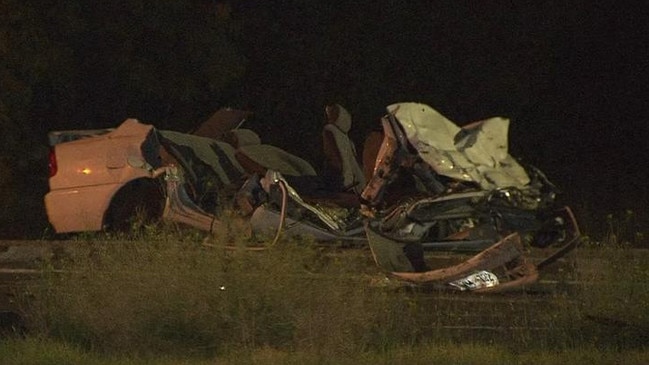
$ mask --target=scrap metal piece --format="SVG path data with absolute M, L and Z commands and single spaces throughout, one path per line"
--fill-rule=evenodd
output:
M 503 239 L 490 247 L 467 260 L 459 264 L 445 268 L 423 272 L 392 272 L 391 275 L 396 278 L 416 283 L 425 283 L 429 284 L 442 283 L 447 283 L 464 278 L 472 273 L 484 270 L 491 270 L 510 263 L 523 256 L 524 251 L 519 233 L 513 233 Z
M 191 226 L 209 232 L 213 232 L 215 227 L 220 223 L 216 217 L 206 212 L 194 203 L 188 195 L 183 185 L 183 179 L 181 171 L 175 166 L 169 166 L 165 176 L 167 192 L 167 196 L 163 213 L 163 217 L 166 219 Z
M 459 264 L 445 268 L 423 272 L 391 272 L 390 276 L 404 282 L 419 285 L 447 289 L 480 293 L 490 293 L 501 292 L 531 284 L 537 281 L 540 276 L 536 266 L 527 260 L 523 252 L 520 236 L 515 232 L 484 251 Z M 501 267 L 506 268 L 502 274 L 496 274 L 495 270 Z

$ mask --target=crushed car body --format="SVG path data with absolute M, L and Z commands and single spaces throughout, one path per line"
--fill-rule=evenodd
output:
M 363 214 L 369 218 L 366 222 L 366 231 L 372 252 L 379 266 L 398 279 L 420 284 L 449 286 L 459 289 L 501 290 L 535 281 L 539 271 L 576 247 L 580 234 L 575 218 L 568 207 L 556 206 L 557 189 L 539 170 L 531 166 L 523 167 L 508 152 L 507 136 L 509 120 L 502 118 L 491 118 L 460 128 L 427 105 L 416 103 L 398 103 L 387 107 L 388 113 L 382 120 L 385 137 L 377 158 L 373 177 L 368 183 L 361 197 Z M 428 267 L 423 253 L 427 250 L 480 252 L 470 259 L 456 266 L 435 270 Z M 383 205 L 392 184 L 404 175 L 412 178 L 410 186 L 416 187 L 404 202 L 387 207 Z M 546 258 L 534 265 L 526 256 L 527 246 L 547 250 Z M 480 280 L 493 277 L 499 280 Z
M 557 205 L 557 188 L 537 168 L 522 165 L 508 153 L 508 118 L 492 118 L 459 127 L 426 104 L 398 103 L 387 107 L 387 114 L 381 119 L 383 138 L 374 163 L 372 176 L 359 194 L 352 191 L 330 191 L 308 162 L 274 146 L 264 145 L 254 132 L 241 128 L 241 121 L 250 115 L 239 111 L 222 113 L 226 126 L 215 129 L 203 126 L 197 129 L 203 136 L 160 130 L 130 119 L 115 129 L 102 130 L 96 135 L 84 135 L 75 141 L 55 144 L 52 161 L 56 165 L 45 200 L 50 221 L 57 232 L 98 230 L 117 223 L 121 211 L 144 205 L 163 218 L 210 232 L 218 226 L 221 209 L 230 203 L 247 219 L 254 235 L 273 237 L 274 243 L 283 236 L 307 236 L 322 242 L 337 242 L 369 246 L 375 262 L 390 278 L 406 283 L 461 291 L 490 292 L 525 285 L 536 281 L 543 269 L 575 248 L 581 235 L 570 208 Z M 441 268 L 430 267 L 426 254 L 431 251 L 458 252 L 474 256 L 458 264 Z M 535 263 L 527 256 L 530 248 L 542 250 L 545 257 Z M 152 198 L 141 192 L 149 189 L 163 198 Z M 124 189 L 131 193 L 117 200 Z
M 252 217 L 253 227 L 258 231 L 283 229 L 286 234 L 301 234 L 307 232 L 320 239 L 353 240 L 362 235 L 367 240 L 376 264 L 393 278 L 414 284 L 458 290 L 493 292 L 532 283 L 537 280 L 540 271 L 575 248 L 579 242 L 580 232 L 570 208 L 557 205 L 557 189 L 542 172 L 531 166 L 521 166 L 508 152 L 507 138 L 509 119 L 492 118 L 460 128 L 427 105 L 416 103 L 399 103 L 387 107 L 388 112 L 382 119 L 384 138 L 376 158 L 373 175 L 360 196 L 359 205 L 345 208 L 325 206 L 291 189 L 291 183 L 276 172 L 269 172 L 257 185 L 263 188 L 265 199 L 256 209 Z M 429 267 L 425 253 L 431 250 L 475 255 L 458 265 L 436 269 Z M 528 256 L 529 249 L 539 249 L 545 256 L 533 263 Z M 261 195 L 246 191 L 247 196 Z

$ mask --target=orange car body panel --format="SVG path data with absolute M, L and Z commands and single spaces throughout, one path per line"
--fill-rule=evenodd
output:
M 149 170 L 139 167 L 134 167 L 129 164 L 129 157 L 144 160 L 140 147 L 154 126 L 141 123 L 134 119 L 127 119 L 117 129 L 105 134 L 63 143 L 53 146 L 55 153 L 58 171 L 49 180 L 50 191 L 45 195 L 45 207 L 50 222 L 57 233 L 101 230 L 104 223 L 104 217 L 113 197 L 122 186 L 135 179 L 151 176 Z

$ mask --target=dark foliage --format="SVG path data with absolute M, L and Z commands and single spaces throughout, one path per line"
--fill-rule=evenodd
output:
M 351 133 L 359 147 L 366 132 L 374 128 L 386 105 L 400 101 L 419 101 L 429 104 L 460 124 L 501 114 L 512 119 L 510 139 L 512 154 L 542 168 L 565 192 L 578 214 L 594 219 L 592 226 L 596 230 L 599 211 L 639 210 L 648 196 L 645 182 L 649 174 L 642 161 L 648 154 L 649 130 L 643 121 L 647 109 L 646 27 L 643 3 L 619 5 L 613 2 L 589 2 L 514 4 L 507 2 L 374 1 L 220 1 L 124 0 L 108 2 L 0 0 L 0 121 L 3 131 L 0 142 L 0 198 L 7 206 L 0 220 L 19 234 L 25 233 L 22 223 L 44 221 L 41 203 L 46 188 L 46 135 L 49 130 L 112 127 L 131 116 L 163 128 L 188 131 L 222 105 L 252 109 L 257 115 L 249 124 L 268 143 L 277 145 L 320 165 L 319 134 L 326 102 L 339 102 L 351 110 L 355 123 Z

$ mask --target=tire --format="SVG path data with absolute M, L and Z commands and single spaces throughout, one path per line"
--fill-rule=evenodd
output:
M 148 179 L 139 179 L 130 182 L 119 190 L 115 195 L 112 200 L 104 220 L 104 226 L 106 231 L 128 232 L 136 228 L 157 222 L 161 219 L 164 207 L 165 197 L 163 191 L 162 186 L 158 180 Z

